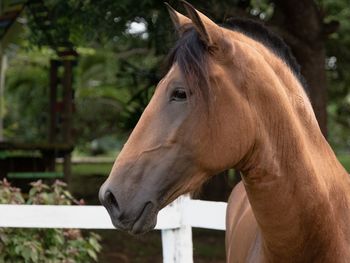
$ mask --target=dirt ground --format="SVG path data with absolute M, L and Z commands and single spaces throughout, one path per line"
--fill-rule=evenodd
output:
M 93 230 L 102 237 L 102 242 L 103 248 L 99 258 L 99 262 L 104 263 L 153 263 L 162 262 L 162 258 L 161 235 L 160 231 L 154 231 L 141 236 L 134 236 L 115 230 Z M 220 231 L 200 229 L 193 229 L 194 262 L 199 263 L 225 263 L 224 231 Z M 91 176 L 77 177 L 73 178 L 70 184 L 70 189 L 76 198 L 83 198 L 87 204 L 92 205 L 99 204 L 97 197 L 98 190 L 105 178 L 101 176 L 95 176 Z

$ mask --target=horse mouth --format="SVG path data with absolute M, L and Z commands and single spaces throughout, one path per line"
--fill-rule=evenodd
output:
M 157 220 L 157 213 L 154 206 L 151 202 L 147 202 L 141 212 L 132 225 L 130 230 L 128 231 L 132 234 L 136 235 L 143 234 L 152 230 L 155 228 Z
M 129 232 L 131 234 L 135 235 L 139 235 L 144 234 L 154 229 L 156 225 L 157 221 L 157 214 L 158 212 L 156 208 L 152 202 L 147 202 L 142 209 L 138 216 L 133 220 L 125 220 L 121 221 L 111 216 L 112 222 L 112 223 L 116 228 L 120 230 Z

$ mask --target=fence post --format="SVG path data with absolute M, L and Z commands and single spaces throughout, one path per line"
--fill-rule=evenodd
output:
M 162 239 L 163 259 L 163 263 L 193 263 L 193 254 L 192 233 L 192 229 L 190 225 L 186 224 L 183 218 L 184 203 L 190 199 L 189 195 L 185 195 L 181 196 L 177 199 L 171 204 L 168 206 L 173 206 L 177 211 L 180 221 L 180 227 L 175 229 L 170 229 L 162 230 Z

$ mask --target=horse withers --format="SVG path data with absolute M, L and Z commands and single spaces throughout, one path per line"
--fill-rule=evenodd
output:
M 281 40 L 256 23 L 233 20 L 223 27 L 216 24 L 189 4 L 183 1 L 188 16 L 182 15 L 168 6 L 170 16 L 180 37 L 169 56 L 169 71 L 159 83 L 152 98 L 114 164 L 108 179 L 101 187 L 99 195 L 101 202 L 107 209 L 115 226 L 135 234 L 147 232 L 155 227 L 158 211 L 180 195 L 197 189 L 212 176 L 233 167 L 242 171 L 242 182 L 235 187 L 229 199 L 226 220 L 226 242 L 227 262 L 350 262 L 350 212 L 349 208 L 350 180 L 348 174 L 338 161 L 320 130 L 308 98 L 304 90 L 299 68 L 289 50 Z

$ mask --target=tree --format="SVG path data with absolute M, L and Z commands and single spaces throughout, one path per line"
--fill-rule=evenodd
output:
M 80 93 L 92 98 L 97 93 L 103 98 L 121 105 L 124 118 L 120 118 L 124 130 L 130 130 L 142 111 L 152 90 L 160 78 L 162 73 L 159 66 L 163 58 L 174 42 L 175 34 L 162 1 L 148 0 L 122 0 L 118 1 L 102 0 L 97 4 L 87 0 L 72 0 L 68 1 L 48 0 L 44 2 L 50 12 L 52 23 L 50 29 L 45 34 L 28 12 L 31 44 L 35 46 L 44 46 L 50 44 L 49 38 L 57 39 L 57 42 L 70 42 L 76 46 L 88 46 L 97 49 L 108 50 L 109 54 L 105 59 L 116 60 L 115 74 L 107 86 L 103 80 L 94 89 L 81 82 Z M 308 84 L 308 92 L 323 133 L 327 135 L 327 83 L 329 88 L 329 96 L 331 108 L 332 126 L 342 131 L 348 131 L 350 127 L 348 115 L 350 111 L 349 86 L 350 52 L 347 48 L 350 44 L 350 8 L 347 0 L 303 0 L 299 1 L 285 0 L 240 0 L 206 1 L 194 0 L 190 2 L 197 8 L 207 14 L 217 22 L 222 23 L 226 18 L 238 16 L 247 17 L 262 21 L 284 38 L 289 45 L 301 66 L 302 72 Z M 132 32 L 131 28 L 134 23 L 145 26 L 144 30 Z M 169 3 L 181 12 L 183 10 L 180 3 L 174 0 Z M 123 91 L 121 96 L 111 91 L 114 87 Z M 103 69 L 96 73 L 104 77 Z M 335 134 L 332 128 L 331 134 Z
M 289 45 L 301 66 L 302 72 L 308 84 L 309 95 L 322 131 L 327 135 L 327 114 L 326 110 L 327 98 L 327 78 L 325 69 L 326 53 L 326 44 L 329 36 L 338 30 L 340 23 L 333 19 L 329 19 L 330 16 L 327 9 L 334 9 L 329 0 L 318 1 L 312 0 L 295 1 L 291 0 L 267 0 L 205 1 L 193 0 L 192 2 L 198 9 L 202 10 L 218 22 L 223 22 L 227 17 L 243 16 L 265 21 L 272 29 L 282 36 Z M 53 0 L 45 2 L 51 12 L 51 16 L 55 22 L 55 26 L 51 33 L 58 39 L 67 39 L 77 45 L 96 43 L 103 44 L 117 39 L 115 50 L 117 52 L 144 47 L 154 51 L 155 55 L 164 54 L 169 48 L 172 39 L 168 15 L 162 2 L 156 1 L 117 1 L 103 0 L 97 5 L 87 1 L 58 1 Z M 141 22 L 147 24 L 147 37 L 140 39 L 134 38 L 126 31 L 132 22 Z M 31 36 L 37 44 L 47 44 L 48 40 L 45 34 L 36 33 Z M 338 5 L 348 10 L 345 0 L 338 0 Z M 177 1 L 169 1 L 176 7 L 181 7 Z M 32 23 L 32 29 L 38 31 L 34 23 Z

